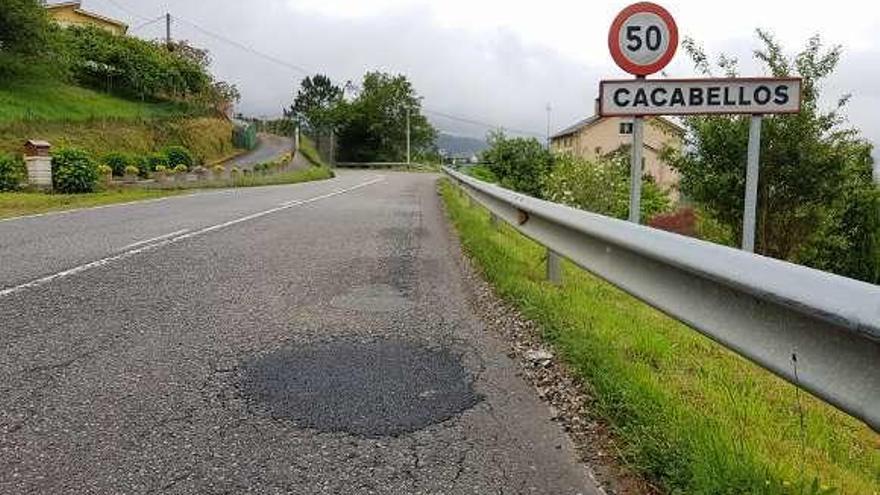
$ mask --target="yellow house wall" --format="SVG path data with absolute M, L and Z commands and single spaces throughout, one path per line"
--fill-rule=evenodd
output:
M 88 25 L 96 26 L 107 30 L 119 35 L 125 34 L 125 30 L 120 26 L 92 17 L 84 15 L 76 11 L 76 7 L 72 6 L 67 6 L 60 8 L 52 9 L 48 11 L 51 18 L 62 27 Z
M 625 122 L 631 122 L 633 119 L 618 117 L 609 117 L 577 131 L 572 135 L 554 139 L 552 145 L 552 149 L 557 152 L 569 153 L 589 159 L 593 159 L 600 155 L 614 151 L 623 145 L 629 145 L 632 141 L 632 134 L 619 134 L 620 123 Z M 644 143 L 645 147 L 643 153 L 645 171 L 654 178 L 657 183 L 667 189 L 673 189 L 678 183 L 679 177 L 678 173 L 663 162 L 659 157 L 659 153 L 666 144 L 681 149 L 682 141 L 680 137 L 667 130 L 668 126 L 655 120 L 648 118 L 644 127 Z

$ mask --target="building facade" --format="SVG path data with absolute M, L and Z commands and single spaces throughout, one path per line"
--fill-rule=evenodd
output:
M 567 153 L 588 159 L 593 159 L 612 152 L 625 145 L 632 145 L 633 118 L 621 117 L 600 117 L 596 115 L 583 120 L 551 136 L 551 150 L 557 153 Z M 680 150 L 683 144 L 684 129 L 670 120 L 660 117 L 645 118 L 644 133 L 643 170 L 654 178 L 655 182 L 676 196 L 679 174 L 660 159 L 660 153 L 666 145 Z
M 63 3 L 47 4 L 45 7 L 48 14 L 56 23 L 63 27 L 72 26 L 93 26 L 105 29 L 117 35 L 125 35 L 128 29 L 128 25 L 120 21 L 91 12 L 82 9 L 80 1 L 72 1 Z

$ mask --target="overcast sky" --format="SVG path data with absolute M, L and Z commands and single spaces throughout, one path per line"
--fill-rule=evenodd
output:
M 474 125 L 429 114 L 438 129 L 482 138 L 490 125 L 545 134 L 548 102 L 551 107 L 551 128 L 555 131 L 591 114 L 600 78 L 629 77 L 615 66 L 607 50 L 607 30 L 615 14 L 631 1 L 544 0 L 539 2 L 481 0 L 84 0 L 84 7 L 129 21 L 135 35 L 150 38 L 165 35 L 162 21 L 137 28 L 167 11 L 175 17 L 172 35 L 211 49 L 215 74 L 238 85 L 243 95 L 239 109 L 247 114 L 273 116 L 292 100 L 293 89 L 303 74 L 292 67 L 326 73 L 336 81 L 359 80 L 365 70 L 381 70 L 406 74 L 414 83 L 427 109 L 479 121 L 488 125 Z M 802 47 L 809 36 L 818 32 L 828 44 L 842 44 L 845 50 L 839 70 L 827 86 L 828 103 L 849 92 L 853 95 L 847 114 L 851 123 L 876 144 L 880 142 L 880 4 L 847 0 L 809 4 L 801 1 L 743 0 L 721 4 L 699 0 L 661 1 L 677 20 L 680 34 L 700 41 L 713 57 L 723 52 L 739 57 L 743 75 L 761 75 L 760 69 L 752 62 L 751 51 L 757 47 L 754 28 L 770 29 L 791 53 Z M 665 72 L 671 77 L 693 76 L 692 66 L 681 50 Z M 273 62 L 197 30 L 192 24 L 268 55 L 283 63 Z

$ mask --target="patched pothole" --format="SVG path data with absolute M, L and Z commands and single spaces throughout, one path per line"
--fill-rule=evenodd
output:
M 343 432 L 370 437 L 394 435 L 416 431 L 451 418 L 477 404 L 481 399 L 473 390 L 472 381 L 458 356 L 447 350 L 436 350 L 401 341 L 380 340 L 369 342 L 333 341 L 280 350 L 259 358 L 245 366 L 243 372 L 243 390 L 253 400 L 263 405 L 273 417 L 290 419 L 298 426 L 326 432 Z
M 389 285 L 385 284 L 373 284 L 362 286 L 344 294 L 335 297 L 330 301 L 330 305 L 338 308 L 362 311 L 381 312 L 398 311 L 409 307 L 413 304 L 403 296 L 400 291 Z

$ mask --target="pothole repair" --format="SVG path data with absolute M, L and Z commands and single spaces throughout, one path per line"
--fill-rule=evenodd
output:
M 281 350 L 262 357 L 245 366 L 243 372 L 243 390 L 254 400 L 264 405 L 273 417 L 290 419 L 298 426 L 326 432 L 342 432 L 369 437 L 392 436 L 415 431 L 446 420 L 476 405 L 481 399 L 473 390 L 471 378 L 462 365 L 459 357 L 447 350 L 436 350 L 400 341 L 380 340 L 371 342 L 334 341 Z
M 373 284 L 357 288 L 345 294 L 334 297 L 331 301 L 331 306 L 344 309 L 375 312 L 384 312 L 397 311 L 411 307 L 412 303 L 403 296 L 400 291 L 389 285 L 385 284 Z

